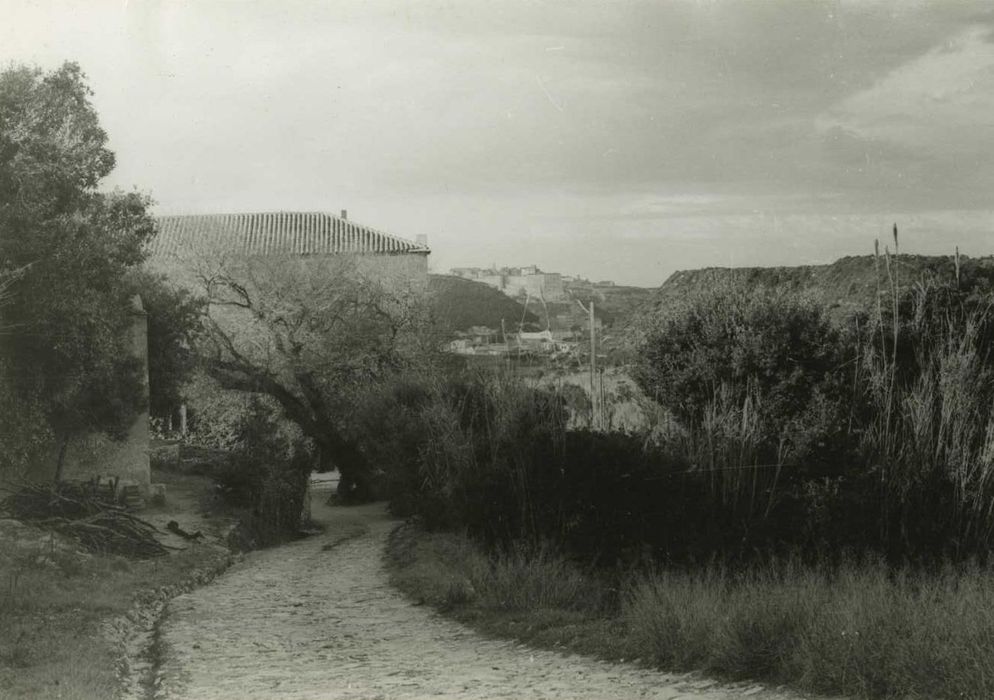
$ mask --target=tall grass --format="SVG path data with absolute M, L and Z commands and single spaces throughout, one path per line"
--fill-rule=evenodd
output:
M 669 671 L 702 671 L 721 678 L 759 680 L 832 695 L 866 698 L 986 699 L 994 695 L 994 573 L 973 563 L 932 572 L 894 568 L 879 558 L 849 559 L 836 566 L 813 566 L 795 558 L 772 559 L 740 569 L 718 562 L 699 567 L 646 570 L 623 583 L 620 606 L 615 605 L 614 581 L 566 557 L 553 546 L 520 546 L 488 552 L 462 533 L 426 533 L 408 526 L 393 533 L 388 549 L 392 581 L 408 595 L 438 607 L 488 631 L 522 638 L 532 643 L 593 653 L 609 658 L 637 658 Z
M 388 550 L 392 561 L 394 582 L 407 592 L 442 608 L 448 608 L 473 603 L 486 610 L 510 612 L 526 612 L 539 610 L 602 611 L 606 597 L 604 589 L 591 571 L 566 558 L 548 542 L 534 544 L 518 542 L 485 554 L 471 539 L 460 533 L 427 533 L 402 528 L 392 534 Z
M 976 567 L 930 574 L 895 571 L 881 561 L 850 562 L 840 567 L 818 569 L 787 560 L 735 572 L 716 565 L 690 572 L 666 571 L 643 576 L 631 586 L 622 611 L 634 645 L 667 669 L 700 669 L 731 678 L 756 678 L 789 683 L 820 692 L 875 698 L 986 698 L 994 695 L 994 574 Z
M 591 572 L 570 561 L 548 543 L 528 544 L 519 542 L 492 555 L 487 568 L 475 572 L 474 585 L 485 597 L 486 604 L 503 609 L 525 611 L 536 609 L 597 610 L 603 605 L 603 596 Z
M 690 463 L 693 476 L 702 481 L 711 502 L 739 517 L 752 518 L 768 513 L 776 495 L 776 487 L 785 458 L 782 440 L 775 452 L 765 446 L 761 416 L 762 393 L 751 381 L 743 394 L 734 390 L 725 382 L 715 392 L 714 398 L 706 403 L 700 419 L 683 430 L 671 430 L 666 437 L 668 450 L 675 451 Z
M 891 550 L 923 547 L 945 555 L 960 556 L 987 553 L 994 531 L 994 375 L 990 368 L 992 334 L 991 297 L 961 292 L 958 259 L 955 280 L 920 280 L 907 290 L 900 289 L 897 261 L 885 250 L 887 276 L 878 298 L 889 294 L 892 301 L 889 319 L 878 304 L 878 317 L 864 341 L 863 370 L 868 417 L 860 439 L 862 461 L 879 473 L 881 538 Z

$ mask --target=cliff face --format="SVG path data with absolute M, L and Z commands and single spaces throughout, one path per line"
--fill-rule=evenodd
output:
M 632 315 L 628 328 L 637 329 L 663 314 L 675 302 L 719 285 L 730 284 L 741 287 L 746 292 L 753 287 L 771 287 L 805 294 L 825 305 L 833 318 L 841 320 L 854 311 L 872 308 L 876 301 L 878 286 L 887 287 L 887 271 L 884 256 L 877 260 L 872 256 L 848 256 L 826 265 L 759 268 L 709 268 L 676 272 Z M 955 278 L 955 262 L 952 256 L 933 256 L 901 255 L 891 261 L 898 275 L 901 287 L 928 278 L 950 280 Z M 994 256 L 975 258 L 960 256 L 961 276 L 978 278 L 994 290 Z

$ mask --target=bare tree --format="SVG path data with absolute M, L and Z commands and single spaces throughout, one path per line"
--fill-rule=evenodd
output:
M 216 253 L 198 258 L 197 278 L 207 300 L 206 331 L 200 343 L 208 373 L 227 389 L 264 393 L 279 402 L 288 417 L 318 446 L 322 470 L 337 468 L 341 474 L 340 493 L 359 501 L 368 496 L 370 467 L 354 440 L 349 437 L 348 422 L 352 400 L 364 387 L 409 362 L 417 342 L 417 330 L 423 315 L 422 295 L 416 282 L 388 277 L 369 259 L 345 256 L 304 258 L 287 255 L 240 257 Z

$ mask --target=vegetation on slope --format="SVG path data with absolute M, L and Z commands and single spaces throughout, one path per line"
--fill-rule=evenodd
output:
M 676 278 L 670 285 L 671 299 L 639 338 L 635 379 L 669 417 L 654 432 L 634 435 L 573 430 L 568 395 L 528 388 L 507 377 L 470 377 L 424 386 L 398 386 L 370 412 L 393 427 L 404 448 L 378 440 L 377 447 L 411 457 L 378 460 L 403 491 L 403 509 L 431 533 L 416 544 L 397 585 L 492 631 L 541 643 L 649 659 L 667 669 L 703 669 L 722 676 L 757 678 L 823 692 L 873 697 L 988 697 L 994 620 L 985 613 L 991 591 L 994 532 L 994 324 L 991 261 L 884 256 L 851 259 L 820 269 L 714 271 Z
M 586 303 L 592 300 L 595 304 L 595 312 L 607 327 L 623 327 L 631 316 L 648 300 L 658 291 L 654 288 L 648 288 L 616 285 L 614 286 L 598 286 L 570 287 L 570 291 L 573 297 Z
M 877 301 L 878 280 L 884 271 L 880 269 L 881 262 L 872 255 L 842 257 L 831 264 L 789 267 L 709 268 L 674 272 L 631 316 L 630 327 L 639 328 L 651 323 L 680 301 L 719 285 L 735 284 L 747 289 L 762 287 L 802 294 L 826 308 L 831 316 L 839 321 L 854 312 L 873 309 Z M 956 259 L 950 256 L 899 255 L 891 258 L 900 277 L 907 282 L 952 279 L 956 273 Z M 959 264 L 961 277 L 986 281 L 987 288 L 994 287 L 994 257 L 971 258 L 960 255 Z
M 538 323 L 538 316 L 498 290 L 480 282 L 447 275 L 429 275 L 429 289 L 433 311 L 443 326 L 456 330 L 464 331 L 474 326 L 483 326 L 494 329 L 501 329 L 502 319 L 509 330 L 516 329 L 519 323 Z

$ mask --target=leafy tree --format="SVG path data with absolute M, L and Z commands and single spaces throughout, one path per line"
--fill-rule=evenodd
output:
M 317 261 L 285 256 L 235 258 L 223 255 L 201 256 L 197 273 L 208 304 L 206 331 L 199 344 L 208 371 L 224 388 L 266 394 L 275 399 L 294 423 L 318 446 L 319 469 L 340 471 L 340 494 L 359 501 L 369 496 L 371 466 L 350 431 L 356 397 L 377 380 L 412 363 L 412 358 L 431 358 L 438 338 L 419 332 L 424 328 L 427 311 L 420 291 L 403 284 L 389 284 L 361 271 L 358 261 L 345 255 Z
M 41 454 L 51 438 L 43 425 L 44 419 L 37 402 L 26 401 L 16 395 L 13 389 L 11 381 L 13 374 L 6 359 L 0 358 L 0 451 L 0 478 L 11 475 L 19 475 Z M 10 298 L 12 286 L 22 271 L 14 270 L 4 270 L 0 260 L 0 337 L 6 332 L 2 320 L 2 310 Z
M 26 401 L 37 402 L 61 446 L 56 472 L 59 479 L 66 447 L 75 435 L 98 430 L 115 437 L 122 437 L 145 399 L 142 372 L 128 350 L 132 288 L 126 282 L 127 273 L 143 263 L 145 246 L 156 230 L 147 210 L 150 201 L 138 192 L 102 194 L 96 187 L 114 166 L 114 156 L 106 147 L 107 139 L 90 100 L 91 92 L 78 65 L 69 62 L 49 73 L 30 67 L 13 67 L 0 73 L 0 259 L 7 268 L 23 270 L 3 311 L 2 351 L 11 368 L 13 390 Z
M 235 448 L 215 471 L 213 475 L 220 494 L 231 504 L 249 510 L 242 519 L 234 536 L 258 545 L 274 544 L 298 533 L 313 461 L 307 445 L 298 440 L 289 440 L 283 431 L 279 418 L 267 402 L 261 401 L 259 395 L 252 395 L 248 408 L 238 421 Z
M 764 287 L 747 288 L 733 283 L 705 290 L 674 306 L 641 341 L 633 374 L 640 387 L 688 428 L 701 425 L 717 404 L 742 407 L 749 400 L 757 411 L 763 443 L 775 453 L 783 438 L 788 438 L 796 453 L 814 449 L 828 434 L 840 432 L 851 397 L 852 373 L 843 371 L 849 359 L 839 330 L 833 326 L 820 305 L 797 294 Z

